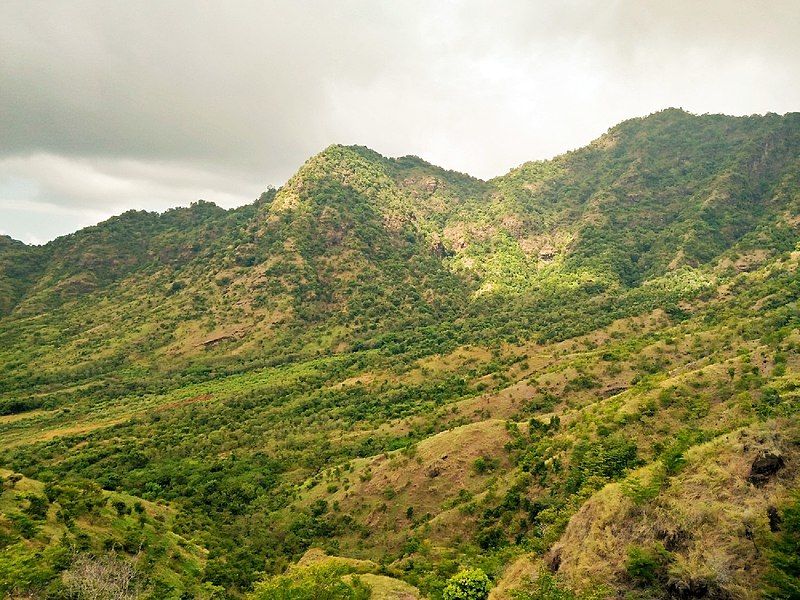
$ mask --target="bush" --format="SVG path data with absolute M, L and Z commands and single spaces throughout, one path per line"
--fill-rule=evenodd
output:
M 667 568 L 672 558 L 670 554 L 663 547 L 659 546 L 648 549 L 636 546 L 633 546 L 628 549 L 628 555 L 626 563 L 626 572 L 633 582 L 639 585 L 651 585 L 665 580 L 667 575 Z
M 449 579 L 446 586 L 443 591 L 443 600 L 484 600 L 488 598 L 490 582 L 486 574 L 480 569 L 464 569 Z
M 630 477 L 621 483 L 621 488 L 624 495 L 632 500 L 635 505 L 640 506 L 649 502 L 657 497 L 666 479 L 663 472 L 656 472 L 646 482 L 637 477 Z
M 756 411 L 759 416 L 763 418 L 768 418 L 772 416 L 776 413 L 776 409 L 780 406 L 782 400 L 778 391 L 770 387 L 765 387 L 762 392 L 761 399 L 756 405 Z
M 480 548 L 484 550 L 493 550 L 505 546 L 507 542 L 503 528 L 499 526 L 490 526 L 480 528 L 475 535 L 475 539 Z
M 25 511 L 25 513 L 33 519 L 41 520 L 46 518 L 49 505 L 48 499 L 44 496 L 30 495 L 27 497 L 29 504 Z
M 611 437 L 590 443 L 582 440 L 574 447 L 570 461 L 570 470 L 567 477 L 566 488 L 571 494 L 580 490 L 583 485 L 591 481 L 612 480 L 621 476 L 630 468 L 636 466 L 637 460 L 637 448 L 634 442 L 620 437 Z
M 499 465 L 499 460 L 485 455 L 484 455 L 474 460 L 473 467 L 474 471 L 478 474 L 485 474 L 494 471 Z

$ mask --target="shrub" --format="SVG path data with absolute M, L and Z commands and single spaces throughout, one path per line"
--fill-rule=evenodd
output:
M 628 469 L 636 465 L 637 459 L 637 448 L 634 442 L 620 437 L 609 437 L 593 443 L 583 441 L 577 444 L 573 450 L 570 460 L 571 465 L 566 484 L 567 491 L 571 493 L 577 492 L 584 485 L 590 482 L 600 483 L 605 479 L 611 480 L 620 476 Z
M 443 600 L 484 600 L 488 598 L 490 582 L 487 575 L 480 569 L 476 568 L 461 571 L 449 579 L 446 586 L 443 591 Z
M 112 503 L 112 505 L 116 512 L 118 516 L 122 517 L 123 516 L 130 513 L 130 510 L 125 502 L 121 500 L 117 500 Z
M 671 561 L 672 557 L 662 546 L 656 546 L 649 549 L 636 546 L 633 546 L 628 549 L 628 554 L 626 564 L 626 571 L 631 580 L 638 585 L 652 585 L 666 579 L 668 566 Z
M 761 399 L 756 405 L 756 411 L 759 416 L 763 418 L 768 418 L 774 415 L 778 406 L 781 404 L 781 396 L 776 389 L 769 387 L 765 387 L 762 392 Z
M 49 505 L 48 499 L 44 496 L 30 495 L 27 497 L 29 504 L 25 511 L 25 513 L 34 519 L 40 520 L 46 518 Z
M 665 477 L 663 472 L 655 472 L 646 482 L 637 477 L 630 477 L 621 483 L 621 488 L 624 495 L 632 500 L 636 506 L 640 506 L 652 500 L 657 497 L 665 481 Z
M 489 527 L 480 528 L 475 535 L 475 539 L 480 548 L 487 550 L 497 549 L 505 545 L 507 542 L 503 528 L 499 526 L 487 526 Z
M 474 471 L 478 474 L 483 474 L 494 471 L 497 467 L 499 465 L 499 461 L 495 458 L 484 455 L 475 460 L 473 464 Z

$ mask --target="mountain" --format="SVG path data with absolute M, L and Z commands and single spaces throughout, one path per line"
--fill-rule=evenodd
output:
M 417 157 L 388 158 L 364 147 L 332 146 L 308 160 L 282 188 L 268 190 L 252 204 L 228 211 L 205 202 L 159 214 L 133 210 L 40 247 L 0 238 L 0 583 L 9 597 L 90 597 L 103 584 L 128 597 L 172 598 L 441 597 L 486 573 L 493 598 L 731 598 L 790 597 L 798 588 L 796 561 L 800 427 L 797 420 L 800 350 L 800 113 L 731 118 L 670 109 L 621 123 L 585 147 L 547 161 L 528 162 L 489 182 L 437 167 Z
M 26 293 L 40 274 L 43 266 L 44 254 L 39 248 L 28 246 L 7 236 L 0 236 L 0 315 L 9 314 Z

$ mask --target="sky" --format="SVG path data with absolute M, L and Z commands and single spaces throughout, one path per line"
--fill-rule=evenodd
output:
M 41 243 L 133 208 L 159 211 L 204 199 L 228 208 L 253 201 L 268 185 L 279 186 L 309 157 L 333 143 L 366 145 L 387 156 L 417 155 L 433 163 L 486 179 L 529 160 L 545 159 L 587 143 L 621 120 L 677 106 L 695 113 L 749 114 L 800 111 L 800 3 L 796 0 L 503 0 L 481 1 L 379 0 L 261 1 L 140 0 L 52 1 L 4 0 L 0 4 L 0 232 L 29 243 Z

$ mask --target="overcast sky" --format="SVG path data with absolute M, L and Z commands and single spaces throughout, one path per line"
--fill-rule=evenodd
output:
M 589 142 L 621 120 L 677 105 L 693 112 L 741 114 L 800 111 L 800 4 L 797 0 L 463 1 L 236 1 L 63 1 L 1 0 L 0 5 L 0 232 L 37 244 L 132 208 L 162 210 L 203 198 L 228 208 L 254 200 L 269 184 L 279 186 L 310 156 L 332 143 L 363 144 L 389 156 L 415 154 L 437 164 L 488 179 L 528 160 L 546 158 Z

